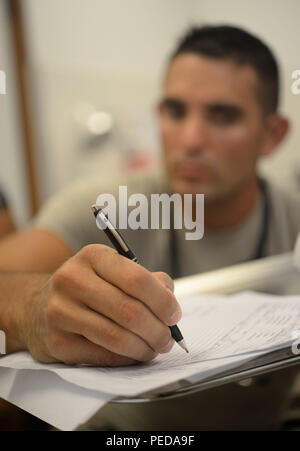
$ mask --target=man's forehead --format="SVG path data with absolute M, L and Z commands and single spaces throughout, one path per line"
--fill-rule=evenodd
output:
M 246 65 L 239 65 L 229 60 L 222 60 L 204 57 L 190 53 L 177 56 L 171 63 L 167 71 L 163 88 L 163 96 L 180 98 L 183 101 L 197 100 L 201 101 L 210 99 L 216 101 L 231 101 L 236 100 L 247 101 L 252 100 L 256 97 L 259 83 L 257 74 L 252 66 Z

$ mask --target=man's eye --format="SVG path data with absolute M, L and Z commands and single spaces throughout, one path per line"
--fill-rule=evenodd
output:
M 211 122 L 212 122 L 218 125 L 230 125 L 235 123 L 238 119 L 238 115 L 234 113 L 228 112 L 214 112 L 216 113 L 212 113 L 209 118 Z
M 185 108 L 183 105 L 172 103 L 169 104 L 165 104 L 164 107 L 165 111 L 170 118 L 179 120 L 180 119 L 184 118 L 185 114 Z

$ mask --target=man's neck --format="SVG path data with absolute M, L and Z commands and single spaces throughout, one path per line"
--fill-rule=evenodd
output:
M 204 215 L 205 229 L 220 231 L 229 228 L 235 227 L 243 223 L 252 212 L 257 204 L 260 194 L 259 181 L 255 178 L 252 183 L 246 185 L 243 189 L 224 200 L 220 201 L 205 201 Z

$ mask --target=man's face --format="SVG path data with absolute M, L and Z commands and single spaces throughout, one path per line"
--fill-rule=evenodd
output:
M 261 104 L 258 99 L 258 78 L 254 69 L 247 65 L 239 66 L 229 61 L 207 58 L 192 54 L 183 54 L 175 58 L 169 67 L 164 86 L 164 92 L 160 107 L 160 123 L 167 170 L 173 192 L 183 193 L 204 193 L 207 200 L 223 200 L 254 180 L 256 172 L 256 163 L 262 149 L 266 133 Z

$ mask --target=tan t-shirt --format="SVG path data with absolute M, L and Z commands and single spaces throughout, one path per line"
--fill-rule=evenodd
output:
M 80 180 L 74 183 L 53 197 L 42 209 L 31 225 L 37 227 L 44 228 L 51 231 L 67 242 L 75 252 L 84 246 L 91 243 L 99 243 L 111 245 L 103 231 L 99 230 L 96 226 L 94 217 L 91 211 L 91 205 L 95 203 L 99 194 L 108 193 L 113 194 L 118 203 L 118 197 L 119 185 L 127 186 L 128 198 L 135 193 L 143 193 L 150 202 L 150 194 L 167 193 L 167 184 L 161 174 L 139 174 L 127 179 L 105 180 L 98 178 Z M 263 224 L 263 206 L 260 200 L 247 219 L 240 225 L 232 229 L 216 233 L 205 229 L 203 239 L 189 241 L 185 239 L 185 230 L 174 230 L 178 261 L 179 275 L 184 276 L 216 269 L 250 260 L 254 258 L 260 237 Z M 287 252 L 292 250 L 300 227 L 300 195 L 285 192 L 268 182 L 267 187 L 267 195 L 269 207 L 269 224 L 266 240 L 264 244 L 263 256 L 269 256 Z M 164 271 L 171 273 L 173 254 L 171 250 L 170 235 L 170 230 L 160 230 L 142 229 L 134 230 L 128 229 L 120 231 L 122 235 L 144 266 L 152 271 Z M 128 212 L 135 207 L 128 207 Z

